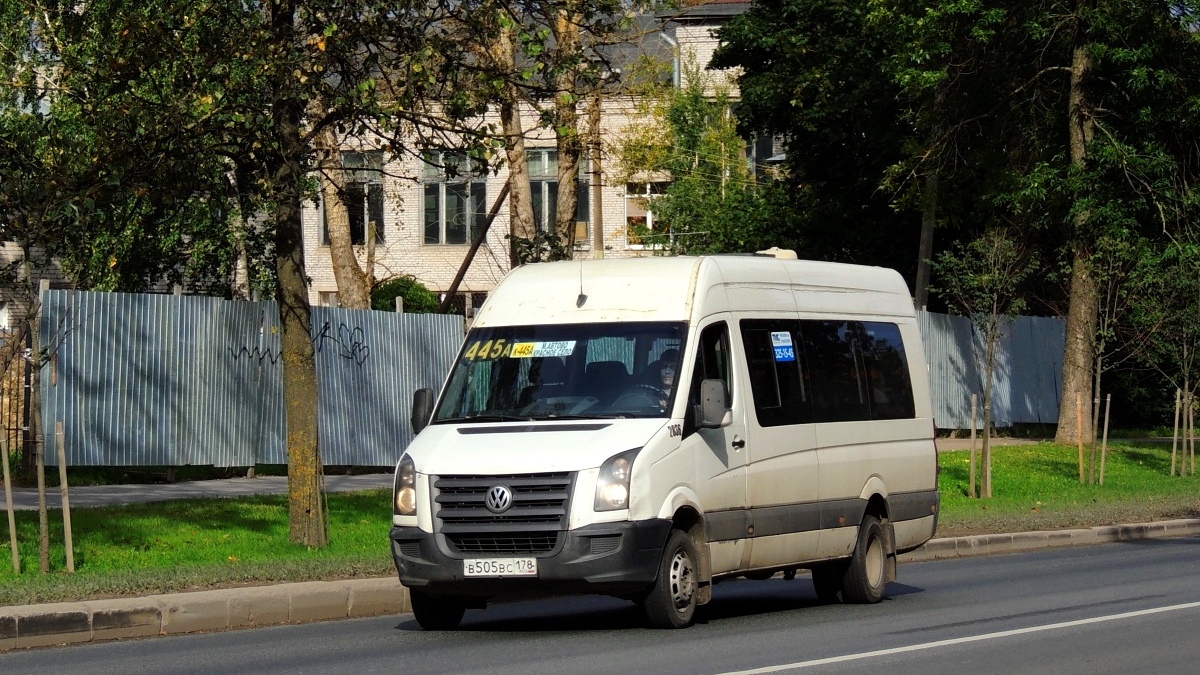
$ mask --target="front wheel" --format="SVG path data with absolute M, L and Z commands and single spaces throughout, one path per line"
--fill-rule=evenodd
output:
M 692 623 L 697 606 L 698 584 L 698 560 L 695 544 L 690 536 L 682 530 L 673 529 L 668 537 L 655 584 L 642 602 L 643 611 L 651 625 L 662 628 L 684 628 Z
M 458 626 L 464 616 L 466 607 L 465 603 L 454 598 L 433 596 L 420 591 L 410 590 L 410 599 L 414 616 L 417 622 L 423 629 L 432 631 L 453 630 Z
M 882 601 L 887 580 L 887 555 L 883 526 L 877 518 L 867 515 L 860 525 L 856 546 L 843 580 L 843 593 L 845 601 L 863 604 L 872 604 Z

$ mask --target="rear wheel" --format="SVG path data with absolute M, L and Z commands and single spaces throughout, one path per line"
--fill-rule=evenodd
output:
M 697 607 L 698 585 L 698 558 L 693 540 L 686 532 L 674 528 L 668 537 L 655 584 L 642 602 L 643 610 L 648 620 L 653 626 L 665 628 L 682 628 L 691 624 Z
M 887 553 L 882 523 L 875 517 L 869 515 L 864 517 L 860 526 L 856 546 L 843 580 L 842 587 L 844 598 L 847 602 L 866 604 L 876 603 L 882 600 L 887 580 Z
M 415 619 L 423 629 L 438 631 L 455 629 L 459 624 L 464 616 L 466 607 L 464 602 L 451 597 L 441 597 L 430 595 L 420 591 L 410 590 L 410 599 Z

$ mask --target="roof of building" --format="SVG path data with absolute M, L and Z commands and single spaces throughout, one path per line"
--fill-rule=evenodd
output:
M 693 0 L 681 8 L 661 13 L 660 17 L 678 22 L 693 21 L 702 21 L 728 18 L 741 14 L 748 10 L 752 0 Z

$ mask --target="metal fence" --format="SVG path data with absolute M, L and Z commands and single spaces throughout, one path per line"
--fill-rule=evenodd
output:
M 208 297 L 60 291 L 45 291 L 40 334 L 51 359 L 42 371 L 42 421 L 49 448 L 56 421 L 63 424 L 67 463 L 74 466 L 183 465 L 245 466 L 287 463 L 278 316 L 275 302 L 234 302 Z M 325 465 L 391 466 L 412 438 L 407 413 L 414 389 L 439 386 L 462 342 L 463 318 L 455 315 L 418 315 L 313 307 L 312 330 L 317 369 L 319 447 Z
M 287 463 L 278 317 L 275 302 L 232 302 L 210 297 L 55 291 L 45 291 L 40 322 L 42 341 L 51 359 L 42 371 L 42 420 L 48 448 L 52 448 L 55 422 L 63 423 L 67 463 L 74 466 L 245 466 Z M 462 316 L 405 314 L 313 307 L 312 328 L 318 379 L 318 427 L 322 461 L 327 465 L 390 466 L 412 439 L 408 416 L 413 390 L 439 387 L 462 342 Z M 997 358 L 993 418 L 997 426 L 1057 420 L 1063 341 L 1063 320 L 1022 316 L 1006 327 Z M 970 394 L 983 394 L 982 339 L 967 318 L 920 312 L 918 316 L 930 371 L 936 425 L 940 428 L 970 428 Z M 15 385 L 6 389 L 4 409 L 15 408 L 20 389 Z
M 1008 427 L 1018 423 L 1057 423 L 1063 358 L 1065 324 L 1062 318 L 1019 317 L 1004 325 L 994 366 L 992 413 L 993 427 Z M 977 429 L 981 429 L 984 376 L 984 350 L 983 337 L 969 318 L 924 312 L 917 313 L 929 365 L 935 423 L 939 429 L 969 429 L 971 425 L 971 395 L 977 395 L 980 408 L 975 423 Z

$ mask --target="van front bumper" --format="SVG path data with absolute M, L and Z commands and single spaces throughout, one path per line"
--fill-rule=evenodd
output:
M 418 528 L 393 526 L 390 533 L 394 561 L 402 584 L 434 595 L 454 595 L 481 599 L 586 593 L 622 596 L 633 596 L 645 590 L 655 581 L 671 522 L 663 518 L 642 521 L 596 524 L 560 533 L 558 546 L 551 552 L 537 555 L 501 554 L 478 557 L 501 558 L 534 557 L 537 562 L 537 577 L 464 577 L 464 561 L 468 556 L 452 554 L 440 535 L 424 532 Z

